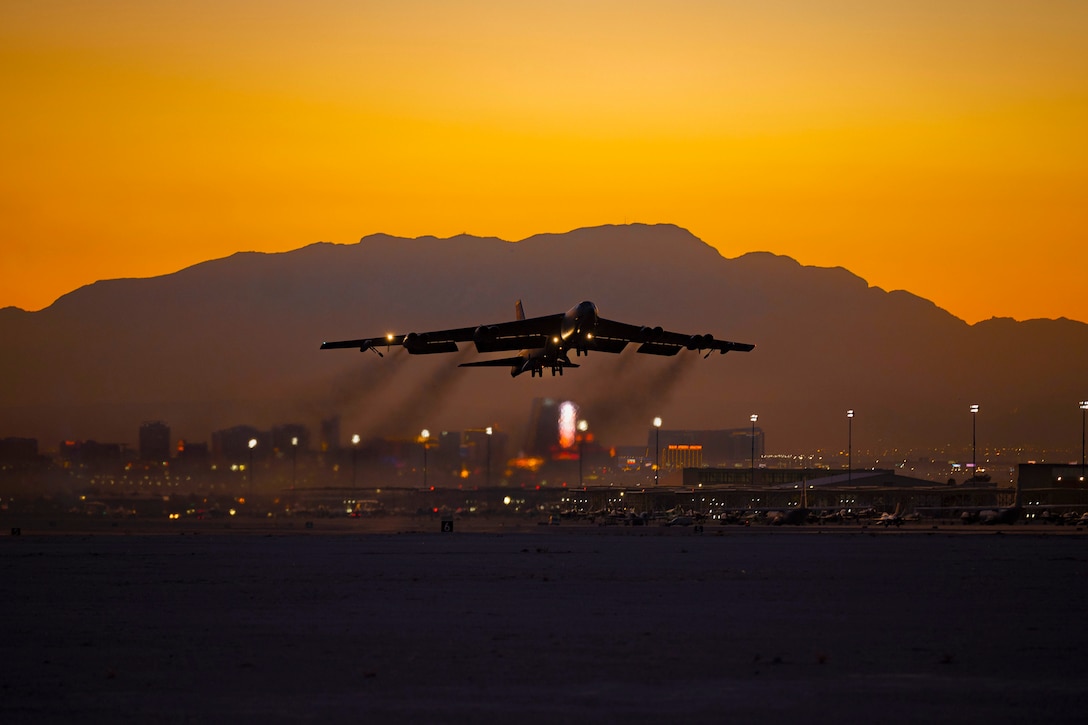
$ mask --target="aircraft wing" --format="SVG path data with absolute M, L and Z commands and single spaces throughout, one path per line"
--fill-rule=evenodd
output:
M 349 349 L 356 348 L 362 351 L 398 345 L 403 346 L 410 354 L 428 354 L 454 352 L 458 350 L 457 342 L 474 342 L 479 352 L 508 351 L 544 347 L 547 338 L 558 331 L 563 315 L 559 314 L 490 324 L 416 333 L 396 334 L 322 343 L 321 349 Z
M 681 349 L 718 351 L 722 354 L 731 351 L 747 352 L 755 348 L 753 344 L 735 342 L 715 339 L 712 335 L 694 335 L 668 331 L 658 327 L 638 326 L 606 319 L 600 317 L 596 326 L 595 342 L 598 349 L 606 350 L 610 346 L 617 346 L 621 349 L 628 342 L 640 343 L 638 353 L 669 356 L 677 354 Z
M 555 335 L 559 332 L 563 317 L 562 313 L 550 315 L 477 326 L 469 339 L 473 341 L 478 351 L 482 353 L 531 349 L 545 347 L 549 336 Z
M 474 328 L 459 328 L 421 333 L 390 334 L 368 338 L 327 342 L 322 342 L 321 349 L 346 349 L 357 348 L 362 351 L 381 347 L 404 346 L 411 354 L 425 354 L 455 352 L 459 349 L 455 343 L 471 339 Z

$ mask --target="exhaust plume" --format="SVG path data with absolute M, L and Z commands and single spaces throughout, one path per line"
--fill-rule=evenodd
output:
M 697 364 L 698 356 L 681 352 L 664 367 L 655 371 L 642 365 L 631 365 L 637 353 L 621 355 L 618 363 L 591 392 L 582 407 L 594 430 L 607 437 L 618 438 L 628 429 L 635 430 L 647 427 L 653 415 L 659 413 L 676 387 L 684 380 Z
M 395 403 L 390 408 L 392 415 L 375 423 L 367 433 L 372 436 L 382 432 L 389 434 L 409 436 L 416 434 L 428 417 L 436 414 L 461 378 L 464 370 L 457 365 L 467 361 L 476 351 L 471 345 L 467 345 L 451 358 L 443 356 L 434 374 L 421 383 L 403 400 Z

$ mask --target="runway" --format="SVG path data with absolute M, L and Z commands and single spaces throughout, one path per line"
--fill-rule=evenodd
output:
M 974 535 L 951 531 L 708 529 L 701 535 L 672 529 L 527 527 L 512 531 L 372 533 L 316 523 L 314 529 L 136 529 L 40 535 L 30 531 L 0 540 L 3 687 L 0 716 L 5 722 L 131 721 L 628 722 L 805 721 L 1082 721 L 1088 668 L 1088 536 L 975 530 Z

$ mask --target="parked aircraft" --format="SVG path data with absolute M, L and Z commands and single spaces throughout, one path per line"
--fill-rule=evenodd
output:
M 602 318 L 596 305 L 586 300 L 562 313 L 526 319 L 520 299 L 516 304 L 516 320 L 498 323 L 418 333 L 399 334 L 322 343 L 321 349 L 347 349 L 372 350 L 380 355 L 379 347 L 401 345 L 411 354 L 428 354 L 458 352 L 458 343 L 472 342 L 480 353 L 518 350 L 518 355 L 460 364 L 461 367 L 509 366 L 512 377 L 528 372 L 533 376 L 543 376 L 544 370 L 550 369 L 553 376 L 578 365 L 570 361 L 569 354 L 572 349 L 578 357 L 591 351 L 619 353 L 630 343 L 638 343 L 638 353 L 666 356 L 675 355 L 682 349 L 712 352 L 751 351 L 755 345 L 715 339 L 711 334 L 693 335 L 667 331 L 659 327 L 639 326 Z
M 1005 507 L 972 507 L 962 509 L 961 520 L 964 523 L 978 523 L 992 525 L 1011 525 L 1016 523 L 1024 513 L 1021 491 L 1019 481 L 1017 481 L 1014 498 L 1014 505 Z
M 807 523 L 810 517 L 810 513 L 809 509 L 802 507 L 796 507 L 783 510 L 769 510 L 766 514 L 766 522 L 771 525 L 799 525 Z
M 1019 506 L 982 509 L 972 509 L 964 510 L 961 514 L 961 522 L 966 523 L 979 523 L 989 525 L 1011 525 L 1016 523 L 1023 513 L 1023 508 Z
M 903 522 L 903 517 L 901 513 L 901 505 L 897 503 L 895 510 L 891 513 L 885 512 L 881 514 L 879 518 L 875 519 L 874 523 L 877 525 L 890 526 L 900 526 Z

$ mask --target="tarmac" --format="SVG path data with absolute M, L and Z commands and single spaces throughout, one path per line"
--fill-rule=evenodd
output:
M 619 527 L 456 521 L 453 532 L 442 532 L 438 518 L 295 522 L 97 522 L 75 526 L 32 522 L 0 540 L 0 623 L 0 720 L 7 722 L 395 722 L 399 723 L 690 722 L 1083 722 L 1088 689 L 1088 533 L 1039 527 L 705 527 Z

